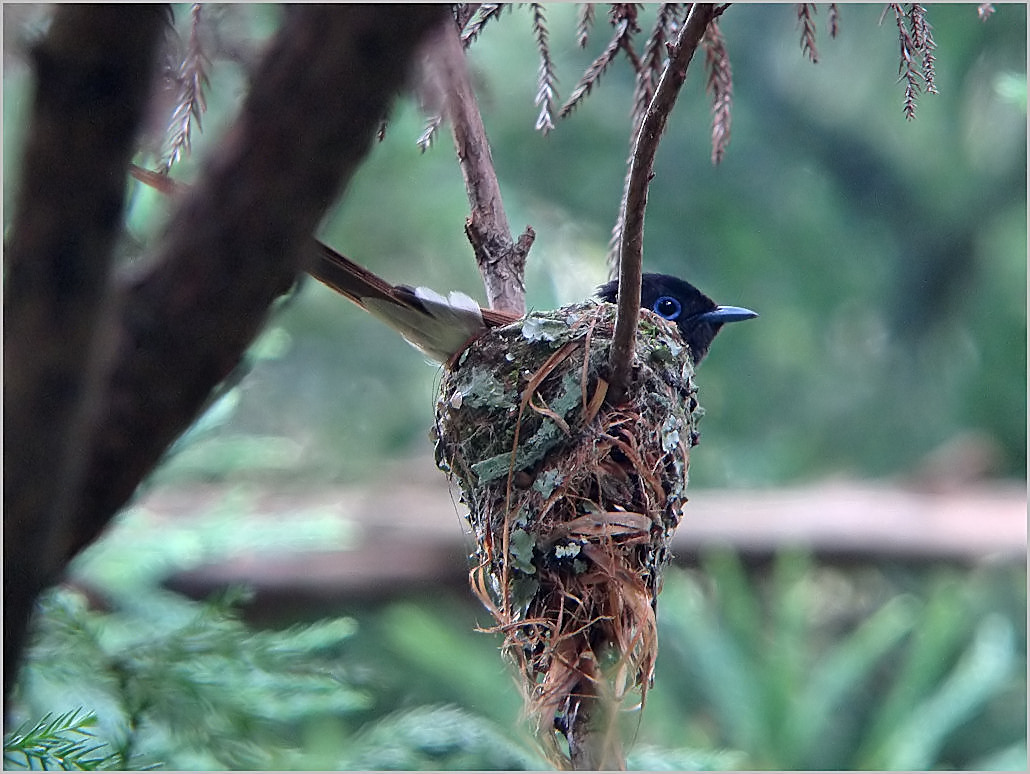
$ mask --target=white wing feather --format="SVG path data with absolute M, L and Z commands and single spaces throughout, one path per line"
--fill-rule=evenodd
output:
M 363 298 L 363 303 L 370 313 L 383 321 L 399 332 L 410 343 L 436 362 L 445 362 L 473 336 L 483 331 L 485 326 L 478 303 L 466 294 L 454 290 L 446 297 L 426 287 L 417 287 L 413 293 L 429 314 L 388 301 L 371 298 Z

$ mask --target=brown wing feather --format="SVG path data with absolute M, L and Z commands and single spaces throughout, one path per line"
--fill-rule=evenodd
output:
M 307 270 L 311 275 L 332 289 L 363 307 L 362 299 L 371 297 L 392 301 L 399 304 L 411 306 L 398 296 L 395 287 L 372 272 L 355 263 L 316 239 L 317 262 Z
M 421 304 L 409 287 L 404 285 L 396 286 L 387 282 L 374 273 L 355 263 L 321 242 L 317 242 L 318 250 L 318 264 L 308 269 L 312 276 L 356 303 L 362 305 L 361 298 L 372 297 L 391 301 L 414 308 L 420 308 Z M 519 319 L 520 315 L 501 311 L 481 308 L 481 313 L 485 324 L 489 327 L 496 327 L 508 324 Z

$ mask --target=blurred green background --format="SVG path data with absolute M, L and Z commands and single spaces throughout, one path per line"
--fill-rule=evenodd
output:
M 798 484 L 833 477 L 909 480 L 950 448 L 972 450 L 942 475 L 961 481 L 983 477 L 1026 481 L 1026 6 L 1002 4 L 984 23 L 973 5 L 930 6 L 940 95 L 921 95 L 915 122 L 903 119 L 896 28 L 881 6 L 841 5 L 841 34 L 831 41 L 819 6 L 818 65 L 802 56 L 793 6 L 731 6 L 721 19 L 735 77 L 732 139 L 722 165 L 711 166 L 709 103 L 697 57 L 658 155 L 645 227 L 645 269 L 682 275 L 721 303 L 749 306 L 762 317 L 722 333 L 699 372 L 703 443 L 691 460 L 691 486 L 735 489 Z M 730 552 L 708 554 L 701 564 L 672 574 L 662 599 L 663 629 L 659 675 L 633 746 L 642 768 L 889 768 L 1025 766 L 1025 569 L 1006 566 L 906 565 L 884 560 L 843 568 L 786 548 L 773 565 L 746 566 Z M 24 720 L 81 706 L 96 712 L 103 739 L 129 740 L 120 762 L 163 762 L 169 766 L 518 768 L 543 765 L 518 725 L 518 697 L 496 655 L 496 641 L 471 630 L 488 622 L 461 592 L 427 589 L 411 598 L 345 609 L 335 628 L 286 632 L 272 645 L 239 623 L 229 602 L 198 609 L 159 588 L 170 572 L 190 562 L 144 551 L 115 531 L 78 564 L 76 575 L 118 601 L 111 612 L 90 612 L 75 591 L 53 595 L 19 706 Z M 375 480 L 389 461 L 425 453 L 438 372 L 383 325 L 309 278 L 272 315 L 237 382 L 180 442 L 150 486 L 256 482 L 286 489 Z M 632 92 L 630 69 L 619 59 L 584 104 L 546 138 L 534 132 L 537 56 L 528 10 L 521 7 L 490 24 L 469 55 L 511 226 L 537 230 L 527 272 L 528 304 L 543 309 L 585 297 L 608 276 L 604 256 L 623 185 Z M 446 127 L 426 154 L 415 147 L 425 119 L 409 96 L 398 100 L 386 132 L 319 233 L 325 242 L 392 281 L 483 294 L 462 226 L 469 207 Z M 45 22 L 44 14 L 5 6 L 4 228 L 13 212 L 31 73 L 17 52 Z M 227 126 L 247 88 L 241 66 L 216 60 L 195 153 L 174 172 L 188 182 Z M 573 6 L 545 7 L 563 98 L 610 37 L 603 8 L 585 51 L 576 48 Z M 123 251 L 131 259 L 159 235 L 169 203 L 134 185 Z M 275 30 L 280 12 L 273 6 L 211 6 L 228 31 L 255 44 Z M 228 496 L 209 539 L 238 538 L 247 516 Z M 182 707 L 154 710 L 153 697 L 192 691 L 224 726 Z M 192 636 L 205 641 L 185 653 L 163 650 Z M 68 652 L 81 655 L 55 676 L 54 665 Z M 171 553 L 179 544 L 159 534 L 151 539 Z M 432 728 L 431 742 L 410 737 L 417 728 Z M 234 658 L 252 665 L 244 671 L 224 668 Z M 185 35 L 186 7 L 175 7 Z
M 762 321 L 724 331 L 701 375 L 704 451 L 691 462 L 695 485 L 752 486 L 838 475 L 905 475 L 931 450 L 963 433 L 981 433 L 996 451 L 993 474 L 1023 477 L 1026 463 L 1026 167 L 1025 8 L 1005 5 L 985 23 L 968 4 L 932 8 L 940 95 L 923 95 L 912 123 L 902 118 L 894 18 L 878 23 L 881 7 L 845 6 L 837 40 L 821 32 L 817 66 L 800 55 L 793 11 L 773 6 L 736 8 L 721 19 L 735 75 L 732 144 L 719 168 L 709 162 L 709 111 L 699 67 L 687 83 L 659 152 L 646 221 L 645 268 L 684 275 L 720 302 L 754 307 Z M 271 321 L 265 339 L 274 354 L 253 366 L 224 433 L 285 439 L 287 475 L 353 480 L 390 458 L 423 448 L 437 375 L 394 334 L 311 279 Z M 603 258 L 623 185 L 631 92 L 629 68 L 617 60 L 594 95 L 546 138 L 532 131 L 537 58 L 527 11 L 505 13 L 470 54 L 510 222 L 518 232 L 528 223 L 538 232 L 527 274 L 528 303 L 540 309 L 583 298 L 608 277 Z M 388 129 L 320 233 L 325 242 L 391 280 L 482 294 L 463 224 L 468 205 L 446 129 L 424 156 L 414 144 L 424 120 L 410 99 L 400 100 Z M 238 67 L 224 62 L 213 69 L 204 129 L 177 175 L 187 181 L 233 113 L 246 88 Z M 574 8 L 548 9 L 561 92 L 566 95 L 609 34 L 602 17 L 586 52 L 574 46 Z M 5 88 L 6 213 L 11 214 L 26 93 L 25 67 L 9 67 Z M 166 202 L 136 187 L 129 219 L 131 232 L 142 242 L 160 228 Z M 267 34 L 274 8 L 232 14 L 253 35 Z

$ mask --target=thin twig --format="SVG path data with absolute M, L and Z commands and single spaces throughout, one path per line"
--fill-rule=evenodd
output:
M 635 137 L 647 108 L 652 98 L 663 68 L 668 52 L 667 42 L 675 36 L 675 27 L 679 19 L 680 7 L 679 3 L 664 3 L 659 7 L 652 31 L 645 44 L 644 51 L 636 74 L 633 101 L 631 137 Z
M 624 191 L 628 184 L 634 144 L 648 106 L 653 96 L 657 83 L 666 64 L 672 42 L 681 26 L 681 17 L 684 12 L 684 4 L 669 3 L 660 5 L 652 32 L 645 44 L 645 48 L 636 70 L 629 149 L 624 180 Z M 618 276 L 619 254 L 625 213 L 621 208 L 616 215 L 606 252 L 606 262 L 609 268 L 609 276 L 612 280 Z M 718 6 L 716 16 L 720 15 L 729 4 Z
M 640 303 L 644 212 L 646 205 L 648 184 L 653 176 L 654 158 L 669 115 L 685 79 L 689 64 L 709 24 L 721 11 L 713 4 L 694 3 L 670 53 L 670 57 L 636 138 L 621 209 L 623 226 L 619 252 L 619 288 L 615 332 L 609 359 L 611 378 L 610 402 L 619 403 L 625 396 L 630 380 Z
M 580 680 L 571 699 L 568 739 L 570 758 L 573 770 L 581 771 L 626 770 L 626 763 L 617 724 L 619 710 L 605 690 L 605 679 L 597 667 L 596 660 L 583 658 L 579 663 L 583 665 L 584 676 Z
M 525 311 L 524 269 L 526 257 L 534 236 L 530 227 L 514 242 L 505 212 L 485 130 L 468 71 L 464 52 L 456 25 L 450 22 L 442 25 L 429 41 L 430 60 L 444 113 L 450 121 L 456 150 L 472 212 L 466 222 L 466 233 L 473 247 L 485 287 L 490 308 L 522 315 Z

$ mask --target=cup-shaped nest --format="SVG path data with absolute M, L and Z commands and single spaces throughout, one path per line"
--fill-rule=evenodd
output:
M 638 329 L 633 383 L 620 406 L 605 403 L 607 363 L 615 314 L 615 305 L 587 303 L 531 315 L 513 324 L 491 330 L 475 340 L 444 375 L 437 405 L 437 463 L 459 482 L 476 545 L 470 579 L 473 590 L 495 618 L 504 639 L 503 649 L 520 671 L 528 708 L 541 734 L 554 740 L 553 729 L 567 731 L 582 696 L 608 695 L 619 703 L 635 685 L 644 697 L 652 679 L 657 650 L 655 603 L 685 495 L 690 447 L 697 442 L 698 407 L 689 352 L 676 326 L 644 310 Z

